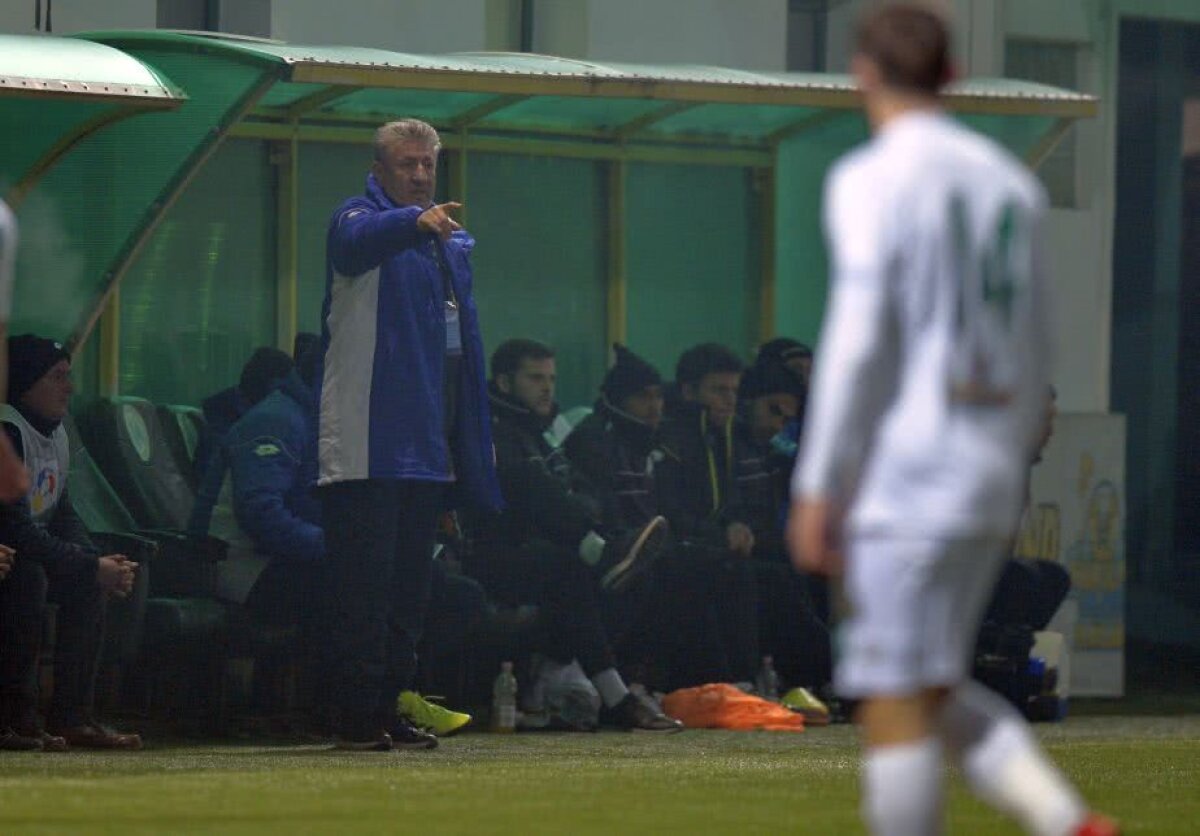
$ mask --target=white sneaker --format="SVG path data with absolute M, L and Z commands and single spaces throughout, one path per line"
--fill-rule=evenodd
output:
M 593 729 L 598 727 L 600 710 L 602 702 L 599 692 L 583 671 L 577 660 L 573 660 L 569 665 L 550 663 L 543 668 L 538 678 L 542 685 L 546 709 L 552 715 L 556 716 L 569 726 L 582 729 Z

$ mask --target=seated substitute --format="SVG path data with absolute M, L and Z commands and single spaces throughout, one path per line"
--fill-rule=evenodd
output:
M 984 615 L 984 628 L 1018 627 L 1033 631 L 1044 630 L 1068 595 L 1071 587 L 1071 578 L 1066 568 L 1059 562 L 1041 558 L 1030 558 L 1013 555 L 1005 561 Z M 1030 465 L 1030 469 L 1041 461 L 1046 447 L 1053 436 L 1057 409 L 1057 393 L 1053 387 L 1049 387 L 1041 426 Z M 1025 503 L 1028 507 L 1030 493 L 1027 479 Z
M 662 514 L 654 472 L 664 456 L 657 446 L 664 412 L 663 380 L 656 368 L 624 346 L 615 345 L 615 362 L 606 375 L 592 413 L 566 438 L 565 449 L 574 473 L 585 483 L 584 491 L 599 502 L 604 524 L 611 528 L 637 528 Z M 671 542 L 656 567 L 651 602 L 621 650 L 645 664 L 646 678 L 655 690 L 672 690 L 732 678 L 732 668 L 719 621 L 729 592 L 721 560 L 696 559 L 696 548 Z
M 220 500 L 228 469 L 223 443 L 230 430 L 243 415 L 278 387 L 294 368 L 294 360 L 283 351 L 270 347 L 259 347 L 252 355 L 243 367 L 238 384 L 212 395 L 203 402 L 202 409 L 205 419 L 205 427 L 196 451 L 195 462 L 198 485 L 193 511 L 188 524 L 188 534 L 201 539 L 208 535 L 214 511 Z
M 576 660 L 595 687 L 616 724 L 629 729 L 672 731 L 681 728 L 677 721 L 665 716 L 653 703 L 631 692 L 618 671 L 609 633 L 601 614 L 601 593 L 630 591 L 635 580 L 644 578 L 663 546 L 667 532 L 665 522 L 657 517 L 631 532 L 605 529 L 596 501 L 574 489 L 578 484 L 564 452 L 551 446 L 544 436 L 557 414 L 555 353 L 548 347 L 530 340 L 508 340 L 492 356 L 490 395 L 498 474 L 506 506 L 500 517 L 478 521 L 474 533 L 478 552 L 470 569 L 493 596 L 509 604 L 537 604 L 546 625 L 544 646 L 538 649 L 561 666 Z
M 803 686 L 825 686 L 832 676 L 828 584 L 825 578 L 795 570 L 788 559 L 782 540 L 788 502 L 790 478 L 795 462 L 797 430 L 805 405 L 805 388 L 794 372 L 778 360 L 764 359 L 760 351 L 760 359 L 747 370 L 740 381 L 734 439 L 742 455 L 739 473 L 740 500 L 755 536 L 754 565 L 758 580 L 761 649 L 772 656 L 780 678 L 788 684 Z
M 694 560 L 716 563 L 722 570 L 719 622 L 729 666 L 720 679 L 735 682 L 752 682 L 759 667 L 757 581 L 751 560 L 756 547 L 752 510 L 741 502 L 748 480 L 757 480 L 763 475 L 761 458 L 741 445 L 735 433 L 739 385 L 745 365 L 730 349 L 712 342 L 691 348 L 680 357 L 676 370 L 676 390 L 679 397 L 668 411 L 660 442 L 662 460 L 655 469 L 656 485 L 662 509 L 684 549 Z
M 318 470 L 316 401 L 312 387 L 317 375 L 321 347 L 313 345 L 279 386 L 245 414 L 228 432 L 223 446 L 229 462 L 233 511 L 239 526 L 260 554 L 270 558 L 245 599 L 248 610 L 257 618 L 272 625 L 299 625 L 313 665 L 322 666 L 327 660 L 326 635 L 328 630 L 330 577 L 320 505 L 313 493 Z M 448 570 L 442 561 L 435 561 L 431 601 L 423 647 L 429 653 L 447 652 L 462 646 L 484 615 L 487 600 L 479 583 Z M 454 712 L 427 701 L 414 691 L 401 692 L 400 712 L 414 724 L 441 736 L 455 731 L 470 722 L 470 715 Z M 322 712 L 328 704 L 326 695 L 317 693 L 315 709 Z M 318 673 L 316 683 L 326 680 Z
M 62 751 L 69 748 L 140 749 L 142 739 L 136 734 L 121 734 L 99 723 L 94 713 L 95 680 L 102 646 L 106 597 L 126 595 L 132 588 L 138 564 L 119 554 L 104 555 L 93 545 L 68 496 L 69 450 L 64 421 L 72 392 L 70 355 L 58 342 L 29 334 L 8 339 L 10 404 L 3 407 L 0 416 L 6 436 L 32 476 L 29 494 L 15 503 L 0 505 L 0 541 L 17 553 L 6 576 L 0 583 L 0 748 Z M 48 600 L 58 605 L 54 654 L 54 688 L 44 728 L 39 719 L 37 666 Z

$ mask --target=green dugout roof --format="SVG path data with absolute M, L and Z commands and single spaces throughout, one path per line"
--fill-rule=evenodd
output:
M 763 330 L 812 335 L 823 294 L 823 256 L 818 256 L 820 180 L 830 161 L 867 136 L 853 85 L 846 76 L 755 72 L 700 66 L 656 66 L 587 62 L 542 55 L 487 53 L 423 56 L 356 47 L 306 46 L 208 33 L 130 31 L 89 33 L 75 39 L 37 38 L 38 65 L 48 78 L 60 62 L 64 84 L 93 86 L 92 81 L 67 74 L 73 49 L 105 54 L 113 67 L 141 68 L 143 83 L 128 83 L 123 106 L 152 102 L 180 105 L 174 110 L 129 120 L 64 150 L 38 186 L 50 200 L 63 200 L 81 176 L 104 179 L 106 196 L 83 195 L 81 211 L 104 211 L 103 230 L 89 229 L 76 256 L 68 302 L 47 310 L 18 291 L 18 320 L 23 298 L 34 311 L 26 325 L 81 340 L 91 331 L 112 292 L 145 245 L 157 223 L 225 136 L 272 140 L 285 148 L 305 141 L 367 143 L 378 123 L 402 116 L 422 117 L 440 129 L 444 146 L 463 157 L 471 151 L 582 158 L 614 162 L 616 212 L 622 211 L 621 163 L 638 162 L 745 167 L 769 172 L 768 228 L 764 234 Z M 1094 115 L 1098 103 L 1091 97 L 1021 81 L 974 79 L 948 92 L 947 105 L 963 120 L 1036 165 L 1076 119 Z M 294 228 L 296 194 L 285 168 L 279 222 L 282 319 L 295 304 L 286 289 Z M 621 338 L 624 301 L 622 239 L 618 231 L 610 249 L 609 336 Z M 809 319 L 787 319 L 774 311 L 803 302 Z M 165 80 L 169 77 L 188 91 L 184 102 Z M 26 269 L 46 271 L 54 265 L 29 263 Z M 0 112 L 7 113 L 12 103 L 0 99 Z M 289 330 L 281 321 L 281 344 Z
M 17 204 L 35 179 L 80 139 L 126 117 L 145 112 L 177 108 L 184 96 L 165 76 L 132 56 L 106 45 L 46 36 L 0 35 L 0 137 L 0 179 L 11 187 L 4 196 Z

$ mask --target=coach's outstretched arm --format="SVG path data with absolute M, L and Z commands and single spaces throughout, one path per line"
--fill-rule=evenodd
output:
M 357 276 L 377 267 L 389 256 L 419 245 L 430 234 L 438 235 L 444 240 L 462 227 L 450 217 L 449 212 L 462 206 L 457 203 L 448 203 L 424 208 L 416 206 L 379 210 L 371 202 L 364 199 L 356 199 L 340 209 L 330 230 L 327 247 L 334 267 L 342 275 Z

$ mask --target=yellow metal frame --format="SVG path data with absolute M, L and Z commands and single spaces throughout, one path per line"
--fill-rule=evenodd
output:
M 107 299 L 100 318 L 98 371 L 99 375 L 98 388 L 101 397 L 115 397 L 119 391 L 120 357 L 120 296 L 118 288 L 113 288 Z
M 625 343 L 628 338 L 628 289 L 626 232 L 625 225 L 626 203 L 626 190 L 628 167 L 625 160 L 618 159 L 610 163 L 608 170 L 608 257 L 606 331 L 608 346 L 616 342 Z
M 281 140 L 274 144 L 272 159 L 276 173 L 277 238 L 276 243 L 276 343 L 278 348 L 291 353 L 298 327 L 298 253 L 297 249 L 299 186 L 299 142 L 294 133 L 290 140 Z
M 761 227 L 762 269 L 760 280 L 760 310 L 759 337 L 761 342 L 765 342 L 776 336 L 776 279 L 775 260 L 776 238 L 776 209 L 777 167 L 773 164 L 771 167 L 756 173 L 756 183 L 760 206 L 759 210 Z
M 771 152 L 763 147 L 739 149 L 677 147 L 665 144 L 620 144 L 549 139 L 523 139 L 515 137 L 473 133 L 465 135 L 461 132 L 442 134 L 443 148 L 496 153 L 548 156 L 606 161 L 623 160 L 630 162 L 671 163 L 749 167 L 768 167 L 771 163 Z M 374 130 L 366 127 L 325 127 L 302 123 L 297 131 L 300 141 L 364 144 L 372 142 Z M 281 140 L 291 135 L 292 129 L 286 124 L 253 121 L 240 123 L 229 130 L 230 137 L 266 140 Z
M 283 117 L 289 121 L 295 121 L 311 111 L 315 110 L 362 89 L 354 86 L 331 86 L 298 99 L 282 109 Z
M 467 137 L 469 132 L 464 128 L 460 133 L 449 166 L 449 201 L 462 203 L 462 207 L 455 215 L 456 220 L 464 226 L 468 225 L 470 206 L 468 194 L 468 168 L 469 162 Z
M 275 72 L 266 72 L 228 112 L 225 119 L 192 154 L 177 174 L 164 188 L 156 201 L 149 206 L 142 222 L 133 232 L 104 275 L 104 283 L 92 304 L 74 330 L 68 342 L 72 350 L 86 342 L 126 273 L 138 257 L 167 211 L 173 206 L 199 171 L 229 133 L 229 129 L 253 109 L 262 98 L 278 80 Z
M 631 133 L 628 128 L 635 120 L 611 129 L 583 128 L 531 124 L 519 126 L 498 124 L 479 127 L 479 118 L 471 118 L 469 126 L 495 135 L 514 135 L 529 139 L 576 139 L 603 142 L 630 141 L 667 145 L 717 147 L 733 149 L 763 150 L 763 140 L 734 136 L 717 137 L 700 134 L 657 135 L 645 132 Z M 304 117 L 302 124 L 307 128 L 376 128 L 385 117 L 379 114 L 363 115 L 334 112 L 314 112 Z M 285 110 L 278 108 L 261 108 L 250 115 L 250 124 L 277 124 L 286 121 Z M 448 120 L 426 119 L 438 130 L 458 130 L 476 108 Z M 499 111 L 527 97 L 513 97 Z M 663 114 L 646 125 L 650 125 L 672 114 Z M 685 110 L 701 105 L 689 104 Z
M 98 114 L 76 126 L 74 131 L 59 138 L 20 178 L 11 188 L 4 199 L 15 211 L 46 173 L 65 155 L 80 142 L 111 124 L 139 113 L 176 108 L 183 102 L 178 99 L 137 100 L 137 106 L 126 109 L 118 109 Z
M 1031 168 L 1037 169 L 1048 158 L 1074 125 L 1074 119 L 1063 118 L 1058 120 L 1051 130 L 1026 154 L 1026 161 Z

